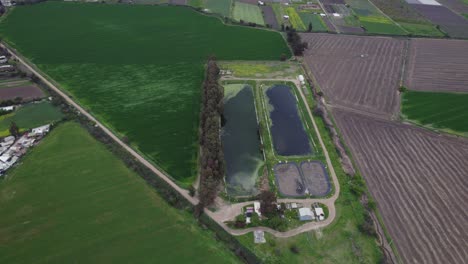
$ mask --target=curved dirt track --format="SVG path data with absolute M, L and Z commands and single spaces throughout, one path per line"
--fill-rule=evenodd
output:
M 303 203 L 305 207 L 310 206 L 315 202 L 318 202 L 326 205 L 329 210 L 329 215 L 324 221 L 318 222 L 309 222 L 297 228 L 283 232 L 277 231 L 267 227 L 259 227 L 243 229 L 231 229 L 223 222 L 233 220 L 238 215 L 242 213 L 242 208 L 247 205 L 253 203 L 252 201 L 241 203 L 222 206 L 217 212 L 206 211 L 207 214 L 214 219 L 228 232 L 233 235 L 242 235 L 257 230 L 262 230 L 271 234 L 277 237 L 290 237 L 305 232 L 325 227 L 334 221 L 336 215 L 335 200 L 339 197 L 340 189 L 339 182 L 328 152 L 323 141 L 319 130 L 314 119 L 310 108 L 306 107 L 309 117 L 313 124 L 314 129 L 318 137 L 320 145 L 323 150 L 327 165 L 329 169 L 334 188 L 334 192 L 331 197 L 322 199 L 279 199 L 278 202 L 298 202 Z M 296 86 L 301 98 L 306 106 L 308 105 L 306 98 L 301 88 L 299 81 L 295 79 L 277 79 L 245 78 L 239 78 L 229 77 L 224 80 L 241 80 L 266 81 L 293 82 Z
M 226 231 L 232 235 L 242 235 L 257 230 L 263 230 L 279 237 L 288 237 L 296 235 L 300 233 L 323 227 L 331 223 L 336 215 L 335 210 L 334 203 L 339 194 L 339 184 L 335 172 L 328 154 L 312 115 L 311 109 L 307 108 L 309 114 L 311 118 L 315 129 L 318 134 L 319 140 L 325 154 L 335 188 L 335 192 L 332 197 L 325 199 L 307 199 L 297 200 L 291 199 L 291 201 L 301 202 L 305 204 L 311 204 L 315 202 L 325 203 L 329 209 L 329 216 L 325 221 L 308 223 L 295 229 L 284 232 L 275 231 L 269 228 L 253 228 L 241 230 L 231 229 L 223 222 L 232 218 L 241 213 L 242 203 L 234 204 L 224 207 L 214 213 L 205 208 L 204 212 L 214 220 Z M 43 76 L 44 74 L 39 72 L 22 58 L 12 49 L 0 43 L 0 46 L 6 48 L 11 53 L 13 58 L 15 58 L 42 81 L 90 120 L 94 122 L 109 136 L 139 161 L 154 172 L 157 175 L 165 181 L 191 203 L 195 206 L 200 201 L 195 197 L 190 196 L 188 191 L 178 186 L 167 176 L 161 171 L 113 134 L 112 131 L 107 128 L 66 94 L 59 89 L 56 85 Z M 300 89 L 298 89 L 305 103 L 305 97 Z M 298 80 L 292 80 L 286 79 L 283 81 L 291 81 L 297 84 Z M 288 202 L 287 198 L 284 202 Z

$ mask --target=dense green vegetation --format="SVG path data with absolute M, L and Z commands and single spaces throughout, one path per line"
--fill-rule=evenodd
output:
M 38 147 L 25 157 L 20 167 L 13 169 L 5 180 L 0 182 L 0 263 L 67 263 L 71 261 L 78 263 L 152 263 L 156 261 L 162 263 L 237 263 L 235 257 L 213 239 L 211 233 L 201 230 L 188 212 L 178 211 L 167 204 L 139 177 L 108 151 L 105 146 L 95 140 L 77 123 L 64 123 L 50 133 Z
M 328 31 L 328 29 L 320 16 L 321 15 L 316 14 L 306 13 L 299 13 L 300 16 L 306 27 L 308 27 L 309 23 L 312 23 L 312 31 Z
M 198 144 L 198 123 L 200 104 L 200 88 L 203 80 L 204 64 L 208 56 L 214 54 L 219 59 L 278 60 L 283 52 L 289 56 L 289 50 L 279 33 L 237 26 L 223 25 L 219 19 L 203 15 L 184 7 L 160 6 L 101 5 L 77 3 L 47 2 L 31 6 L 17 7 L 0 26 L 0 33 L 7 42 L 31 60 L 102 121 L 122 136 L 126 136 L 131 144 L 182 184 L 188 186 L 195 179 Z
M 425 24 L 409 23 L 400 22 L 399 24 L 406 30 L 410 33 L 414 35 L 423 36 L 436 36 L 441 37 L 445 35 L 433 25 L 429 24 Z
M 231 8 L 232 4 L 232 0 L 205 0 L 205 5 L 204 3 L 205 8 L 206 8 L 215 13 L 218 13 L 226 17 L 229 17 L 230 15 Z
M 39 103 L 31 103 L 20 108 L 6 115 L 0 116 L 0 136 L 6 136 L 10 134 L 9 129 L 11 122 L 15 122 L 22 131 L 48 124 L 58 121 L 63 118 L 63 114 L 55 107 L 51 103 L 47 102 L 41 102 Z
M 255 5 L 236 1 L 234 5 L 233 16 L 234 19 L 238 21 L 248 22 L 253 23 L 260 25 L 265 25 L 262 13 L 259 7 Z
M 420 124 L 433 128 L 446 130 L 450 132 L 468 135 L 468 94 L 450 93 L 424 92 L 412 91 L 403 92 L 402 115 L 406 118 Z

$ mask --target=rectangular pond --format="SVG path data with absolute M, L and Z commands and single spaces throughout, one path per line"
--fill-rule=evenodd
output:
M 311 154 L 312 150 L 310 144 L 309 138 L 305 130 L 299 114 L 297 101 L 290 87 L 283 85 L 275 85 L 267 89 L 266 94 L 268 98 L 270 110 L 270 118 L 272 122 L 271 133 L 275 150 L 278 155 L 287 156 L 301 156 Z
M 224 117 L 221 137 L 222 137 L 223 148 L 226 165 L 226 184 L 228 194 L 234 196 L 247 196 L 256 194 L 257 190 L 255 186 L 259 171 L 264 163 L 262 154 L 260 150 L 260 140 L 258 132 L 258 126 L 254 101 L 254 96 L 252 87 L 244 84 L 231 84 L 223 86 L 225 90 L 224 105 Z

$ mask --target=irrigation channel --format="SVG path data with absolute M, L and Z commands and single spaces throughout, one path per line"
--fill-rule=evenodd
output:
M 256 194 L 257 190 L 255 186 L 257 177 L 261 168 L 264 163 L 262 154 L 260 150 L 261 145 L 259 136 L 253 90 L 251 86 L 243 84 L 229 84 L 224 86 L 225 93 L 224 104 L 222 137 L 224 155 L 226 162 L 226 190 L 229 195 L 234 196 L 251 196 Z
M 224 222 L 232 219 L 239 214 L 246 203 L 228 204 L 222 205 L 215 213 L 206 208 L 204 212 L 221 226 L 226 231 L 232 235 L 241 235 L 258 230 L 262 230 L 271 234 L 277 237 L 290 237 L 305 232 L 325 227 L 332 223 L 336 215 L 335 202 L 339 195 L 340 189 L 337 177 L 317 126 L 313 118 L 311 110 L 307 108 L 308 113 L 313 123 L 314 128 L 318 136 L 320 144 L 324 152 L 328 167 L 330 171 L 335 188 L 335 192 L 330 198 L 322 199 L 279 199 L 278 202 L 291 202 L 293 201 L 300 202 L 307 206 L 315 202 L 323 203 L 329 207 L 329 217 L 323 221 L 319 222 L 309 222 L 297 228 L 285 232 L 281 232 L 265 227 L 251 228 L 240 230 L 230 229 Z M 198 204 L 198 198 L 190 196 L 187 190 L 183 189 L 175 184 L 166 174 L 149 162 L 129 146 L 124 143 L 121 139 L 114 135 L 112 131 L 106 127 L 60 89 L 43 73 L 39 71 L 35 65 L 28 61 L 15 50 L 2 43 L 1 46 L 7 49 L 18 62 L 24 65 L 26 69 L 37 76 L 42 81 L 90 120 L 94 121 L 99 127 L 117 143 L 120 145 L 140 162 L 151 170 L 194 205 Z M 299 88 L 300 86 L 297 80 L 291 79 L 273 79 L 272 81 L 290 81 L 295 83 Z M 302 100 L 307 103 L 306 99 L 302 91 L 299 89 Z M 270 81 L 267 79 L 253 79 L 255 81 Z M 243 80 L 247 81 L 252 79 L 245 79 L 231 78 L 231 79 Z

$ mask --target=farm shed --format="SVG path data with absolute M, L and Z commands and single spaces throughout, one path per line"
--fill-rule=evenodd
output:
M 265 243 L 266 241 L 264 237 L 264 231 L 259 230 L 255 230 L 254 233 L 254 242 L 257 244 L 261 243 Z
M 300 208 L 298 212 L 299 212 L 299 220 L 302 221 L 310 221 L 314 219 L 314 216 L 311 209 L 306 207 L 304 208 Z
M 33 128 L 30 134 L 30 136 L 34 136 L 39 135 L 41 136 L 49 132 L 50 128 L 50 125 L 43 125 L 45 126 L 36 127 L 38 128 Z
M 321 221 L 325 219 L 325 215 L 323 209 L 319 207 L 318 207 L 314 208 L 314 209 L 316 217 L 319 221 Z
M 254 202 L 254 210 L 256 214 L 257 212 L 258 216 L 261 216 L 260 208 L 261 208 L 260 202 Z

